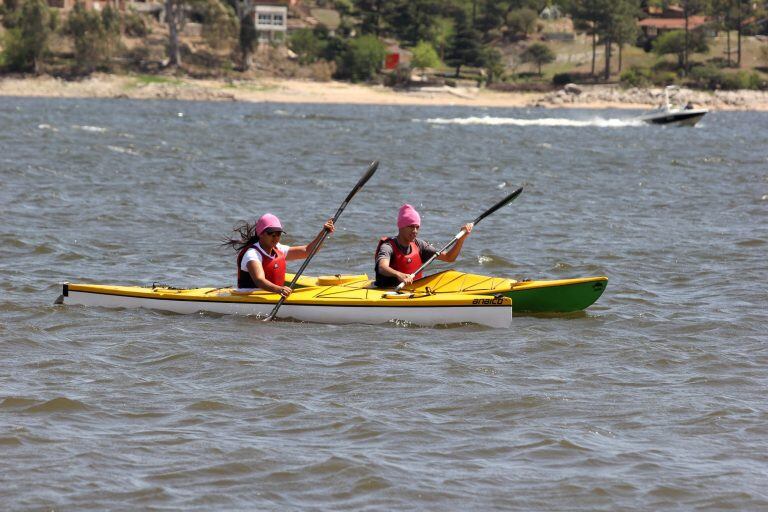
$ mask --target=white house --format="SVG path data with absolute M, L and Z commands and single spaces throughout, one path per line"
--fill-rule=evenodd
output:
M 254 5 L 254 21 L 255 27 L 258 33 L 259 42 L 284 42 L 287 30 L 288 8 L 286 4 L 281 3 L 277 1 L 271 2 L 256 2 Z

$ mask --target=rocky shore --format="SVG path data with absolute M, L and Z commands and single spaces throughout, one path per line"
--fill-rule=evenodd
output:
M 657 107 L 662 103 L 664 96 L 664 88 L 634 88 L 624 89 L 617 86 L 594 86 L 569 84 L 562 89 L 555 92 L 547 93 L 537 100 L 536 106 L 549 107 L 588 107 L 594 105 L 609 105 L 615 108 L 644 108 Z M 768 110 L 768 92 L 748 90 L 728 91 L 716 91 L 712 92 L 693 90 L 682 88 L 670 99 L 675 105 L 691 103 L 698 108 L 704 107 L 713 110 Z
M 569 84 L 560 90 L 546 93 L 536 92 L 501 92 L 472 87 L 453 88 L 449 87 L 396 90 L 387 87 L 336 82 L 321 82 L 264 78 L 253 80 L 203 80 L 170 76 L 142 76 L 95 74 L 85 79 L 70 81 L 46 76 L 34 77 L 0 77 L 0 96 L 86 98 L 169 99 L 191 101 L 221 101 L 398 105 L 447 105 L 485 107 L 614 108 L 649 109 L 659 105 L 663 97 L 663 88 L 623 89 L 617 86 Z M 673 99 L 675 104 L 691 102 L 698 107 L 704 107 L 714 110 L 747 110 L 768 111 L 768 93 L 761 91 L 720 91 L 710 92 L 681 89 Z

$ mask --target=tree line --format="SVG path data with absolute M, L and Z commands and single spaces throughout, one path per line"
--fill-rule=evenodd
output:
M 292 32 L 287 43 L 303 65 L 322 61 L 334 63 L 337 79 L 367 80 L 377 73 L 384 58 L 383 39 L 393 39 L 413 51 L 413 67 L 450 67 L 458 77 L 464 67 L 482 68 L 488 81 L 500 80 L 507 69 L 498 48 L 523 40 L 526 49 L 517 57 L 523 62 L 533 63 L 541 75 L 541 66 L 555 60 L 555 55 L 545 43 L 530 43 L 530 35 L 540 30 L 538 14 L 546 7 L 556 6 L 562 14 L 570 16 L 576 29 L 587 34 L 591 41 L 592 53 L 590 74 L 608 79 L 616 62 L 621 72 L 624 47 L 637 43 L 640 35 L 637 22 L 648 7 L 679 6 L 683 12 L 686 28 L 659 36 L 648 49 L 678 56 L 678 67 L 683 74 L 691 69 L 690 53 L 707 50 L 706 33 L 689 30 L 689 21 L 693 15 L 706 15 L 715 19 L 715 28 L 737 31 L 735 65 L 741 63 L 741 37 L 746 19 L 765 15 L 767 2 L 744 0 L 587 0 L 380 0 L 316 0 L 317 4 L 333 8 L 341 15 L 340 27 L 332 33 L 324 26 Z M 140 36 L 146 27 L 137 13 L 121 13 L 109 5 L 100 12 L 86 9 L 79 2 L 62 23 L 57 10 L 50 9 L 44 0 L 7 0 L 0 8 L 4 28 L 0 64 L 5 70 L 38 72 L 48 55 L 50 38 L 55 34 L 73 40 L 75 70 L 84 74 L 100 68 L 108 69 L 111 61 L 121 50 L 121 34 Z M 230 48 L 239 68 L 246 71 L 251 67 L 258 36 L 253 22 L 254 10 L 253 0 L 164 0 L 165 21 L 168 26 L 168 66 L 175 67 L 184 65 L 179 35 L 186 18 L 192 11 L 202 23 L 204 38 L 212 48 Z M 602 45 L 603 69 L 598 69 L 597 50 Z M 727 63 L 732 65 L 729 30 Z

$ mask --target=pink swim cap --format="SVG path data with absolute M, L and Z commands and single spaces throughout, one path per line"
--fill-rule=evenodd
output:
M 264 231 L 269 228 L 276 228 L 283 232 L 282 226 L 278 218 L 274 215 L 270 213 L 266 213 L 259 218 L 256 225 L 256 232 L 257 236 L 261 236 Z
M 418 212 L 409 204 L 404 204 L 400 209 L 398 214 L 397 223 L 398 228 L 401 228 L 412 225 L 420 225 L 420 216 Z

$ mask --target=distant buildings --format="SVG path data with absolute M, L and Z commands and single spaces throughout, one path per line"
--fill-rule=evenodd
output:
M 648 7 L 648 12 L 649 16 L 637 22 L 646 40 L 652 40 L 664 33 L 675 30 L 685 30 L 686 22 L 683 9 L 678 6 L 669 6 L 665 8 Z M 694 15 L 688 17 L 688 30 L 694 30 L 705 25 L 709 20 L 706 16 Z
M 80 0 L 86 9 L 91 9 L 100 10 L 109 5 L 118 9 L 121 11 L 125 11 L 126 7 L 126 0 L 117 0 L 113 1 L 105 0 Z M 65 10 L 69 10 L 73 9 L 76 3 L 76 0 L 47 0 L 48 6 Z
M 272 0 L 274 1 L 258 1 L 254 2 L 254 22 L 258 35 L 260 43 L 284 43 L 287 30 L 288 9 L 289 1 Z

